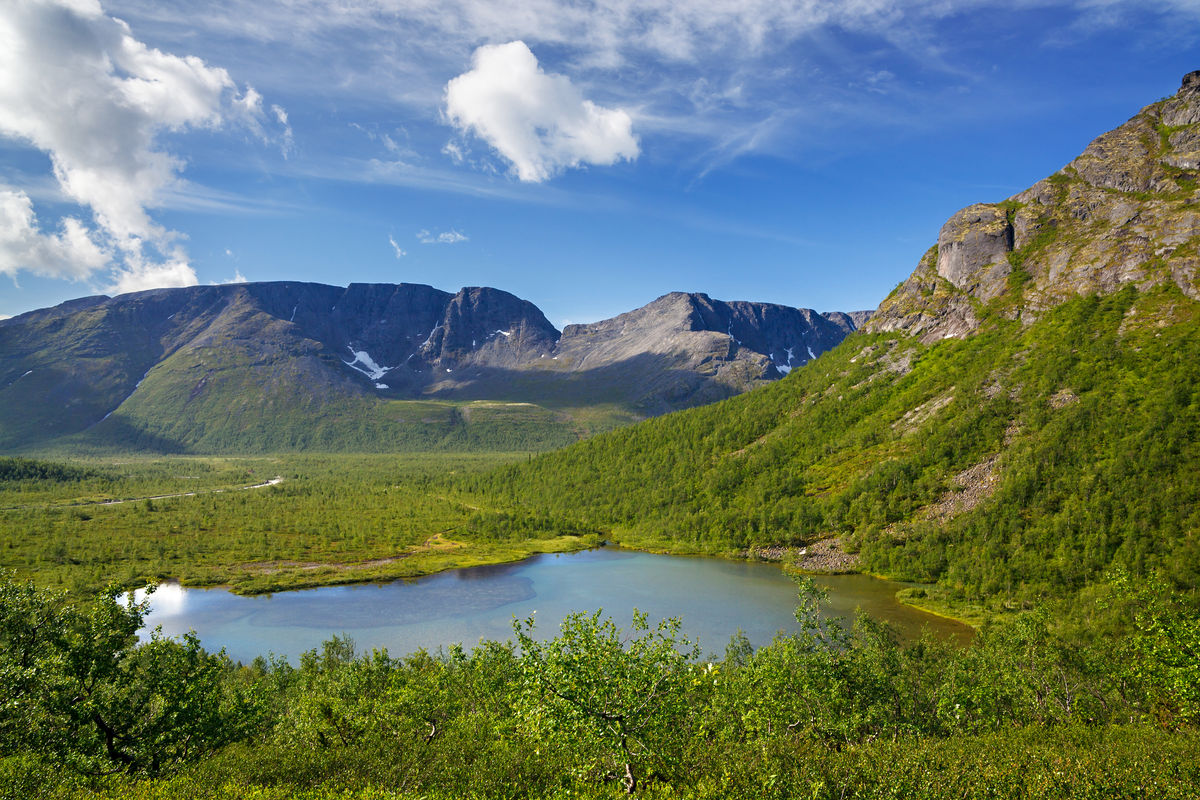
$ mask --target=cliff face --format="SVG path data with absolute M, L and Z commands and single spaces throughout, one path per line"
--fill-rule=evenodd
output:
M 1200 71 L 1186 75 L 1176 95 L 1147 106 L 1123 125 L 1095 139 L 1078 158 L 1053 175 L 1001 203 L 973 205 L 954 214 L 941 229 L 936 246 L 923 257 L 915 273 L 882 303 L 865 329 L 876 331 L 907 330 L 926 341 L 966 335 L 978 327 L 980 306 L 994 302 L 1006 314 L 1031 323 L 1045 310 L 1079 294 L 1108 294 L 1129 283 L 1144 289 L 1170 282 L 1191 298 L 1199 299 L 1200 234 Z
M 440 319 L 421 348 L 422 357 L 434 368 L 450 369 L 467 365 L 501 367 L 515 367 L 551 354 L 559 337 L 559 333 L 536 306 L 509 293 L 489 288 L 472 287 L 463 289 L 448 302 Z
M 215 424 L 226 425 L 232 408 L 248 419 L 246 431 L 270 424 L 270 413 L 320 415 L 322 408 L 348 399 L 368 403 L 386 399 L 505 400 L 573 408 L 601 404 L 616 406 L 629 419 L 720 399 L 776 378 L 836 344 L 855 326 L 852 317 L 761 303 L 723 303 L 701 295 L 671 294 L 629 314 L 590 325 L 570 326 L 562 336 L 535 305 L 498 289 L 471 286 L 453 294 L 418 284 L 351 284 L 346 288 L 298 282 L 274 282 L 157 290 L 120 296 L 84 298 L 0 322 L 0 448 L 28 445 L 92 428 L 116 413 L 127 422 L 153 418 L 158 429 L 178 430 L 177 417 L 190 426 L 183 439 L 204 441 Z

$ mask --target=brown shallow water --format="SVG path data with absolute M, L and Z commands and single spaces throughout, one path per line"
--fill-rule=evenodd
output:
M 224 648 L 232 658 L 243 661 L 272 653 L 293 658 L 336 634 L 349 635 L 361 649 L 386 647 L 394 656 L 423 648 L 432 650 L 459 642 L 470 646 L 482 639 L 508 639 L 512 633 L 512 620 L 535 616 L 541 636 L 552 636 L 566 613 L 603 609 L 619 626 L 627 626 L 636 607 L 655 620 L 679 616 L 686 634 L 699 641 L 705 653 L 721 654 L 732 635 L 741 630 L 756 647 L 768 643 L 774 635 L 799 630 L 793 616 L 797 596 L 795 585 L 776 565 L 652 554 L 613 547 L 575 553 L 537 556 L 518 563 L 448 571 L 414 581 L 327 587 L 243 598 L 222 589 L 188 589 L 164 585 L 153 595 L 148 627 L 161 626 L 164 633 L 177 636 L 193 628 L 208 649 Z M 850 618 L 857 608 L 893 624 L 904 638 L 916 638 L 926 627 L 938 635 L 966 642 L 971 628 L 898 603 L 893 595 L 902 585 L 860 575 L 815 577 L 816 582 L 830 591 L 830 616 Z

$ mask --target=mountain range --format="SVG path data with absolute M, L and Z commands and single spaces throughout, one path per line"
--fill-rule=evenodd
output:
M 544 448 L 562 445 L 599 429 L 728 397 L 779 378 L 836 345 L 870 314 L 822 313 L 766 303 L 722 302 L 701 294 L 673 293 L 615 318 L 558 331 L 535 305 L 496 288 L 470 287 L 453 294 L 424 285 L 357 284 L 341 287 L 299 282 L 271 282 L 154 290 L 111 297 L 87 297 L 0 321 L 0 450 L 38 448 L 56 442 L 68 447 L 118 447 L 173 452 L 203 452 L 314 449 Z

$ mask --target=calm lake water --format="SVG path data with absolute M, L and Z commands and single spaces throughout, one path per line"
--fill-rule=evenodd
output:
M 167 635 L 180 635 L 193 628 L 207 649 L 225 649 L 231 658 L 245 662 L 272 653 L 293 659 L 336 634 L 350 635 L 361 650 L 385 647 L 394 655 L 461 642 L 471 647 L 481 639 L 509 639 L 513 621 L 535 614 L 540 638 L 554 636 L 565 614 L 602 608 L 621 627 L 628 627 L 634 608 L 647 612 L 653 623 L 666 616 L 680 616 L 686 634 L 700 643 L 705 653 L 721 655 L 731 636 L 741 629 L 756 647 L 768 643 L 778 631 L 795 632 L 796 587 L 776 565 L 650 554 L 611 547 L 575 553 L 537 556 L 518 563 L 449 571 L 411 581 L 331 587 L 241 598 L 223 589 L 188 589 L 166 584 L 153 594 L 147 627 L 160 626 Z M 851 617 L 856 607 L 896 625 L 904 637 L 916 637 L 926 625 L 943 635 L 966 640 L 971 635 L 968 627 L 898 604 L 893 597 L 900 585 L 859 575 L 816 578 L 831 593 L 831 615 Z

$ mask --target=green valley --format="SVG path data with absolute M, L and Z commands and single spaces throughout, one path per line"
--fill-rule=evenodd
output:
M 868 319 L 674 292 L 630 314 L 558 332 L 533 305 L 498 290 L 467 288 L 453 296 L 421 285 L 246 284 L 95 298 L 3 321 L 9 358 L 0 431 L 14 456 L 0 459 L 0 797 L 65 798 L 677 798 L 1196 798 L 1200 788 L 1200 439 L 1200 72 L 1188 73 L 1180 89 L 1098 139 L 1064 169 L 1003 202 L 974 204 L 952 215 L 918 265 Z M 402 654 L 361 650 L 341 635 L 293 659 L 266 653 L 247 664 L 205 650 L 195 633 L 175 640 L 143 629 L 150 606 L 121 591 L 166 579 L 249 594 L 404 577 L 593 547 L 607 540 L 650 551 L 778 561 L 796 581 L 796 630 L 760 647 L 735 634 L 723 654 L 703 656 L 676 619 L 611 620 L 598 610 L 569 614 L 549 639 L 531 617 L 513 620 L 511 639 Z M 977 625 L 974 641 L 908 640 L 866 614 L 844 627 L 820 614 L 825 598 L 806 571 L 860 571 L 908 582 L 903 600 Z M 44 347 L 42 335 L 73 328 L 73 349 Z M 801 333 L 826 347 L 796 359 Z M 633 417 L 683 408 L 623 428 Z

